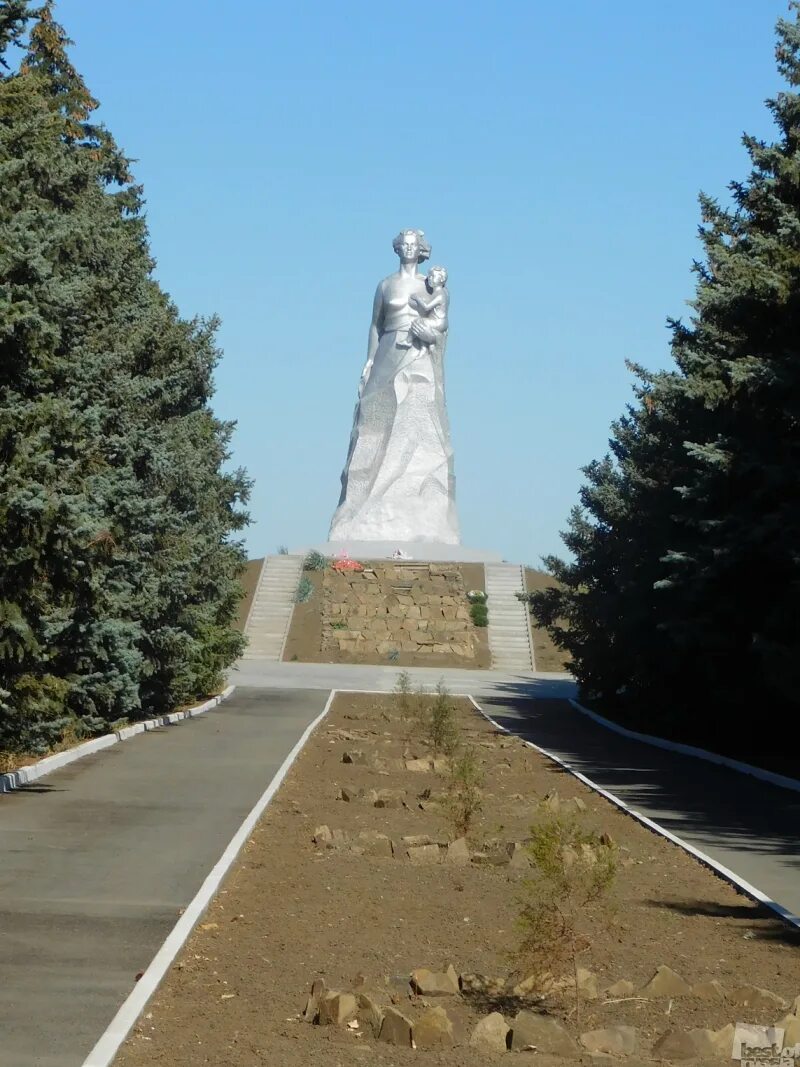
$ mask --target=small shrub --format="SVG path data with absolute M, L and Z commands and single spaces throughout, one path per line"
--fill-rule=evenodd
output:
M 443 752 L 451 756 L 458 748 L 458 729 L 455 717 L 455 708 L 442 678 L 436 686 L 436 696 L 428 718 L 428 738 L 435 752 Z
M 568 966 L 572 972 L 576 1002 L 576 1019 L 580 1009 L 577 985 L 577 957 L 589 948 L 598 929 L 609 925 L 611 914 L 609 894 L 617 872 L 617 857 L 615 847 L 602 843 L 598 835 L 582 830 L 574 819 L 550 815 L 531 828 L 531 839 L 528 849 L 535 873 L 525 884 L 526 892 L 518 919 L 522 937 L 516 956 L 528 973 L 541 976 L 545 993 L 548 979 Z
M 457 837 L 466 836 L 470 831 L 482 807 L 481 790 L 484 779 L 474 747 L 468 746 L 461 751 L 452 765 L 447 796 L 447 808 Z
M 400 653 L 398 649 L 394 648 L 387 653 L 387 658 L 389 662 L 398 662 Z
M 311 550 L 306 556 L 303 563 L 303 569 L 313 571 L 324 571 L 329 563 L 328 559 L 316 550 Z
M 471 604 L 470 610 L 470 614 L 473 624 L 477 627 L 486 627 L 488 624 L 488 609 L 485 602 L 476 602 Z
M 313 595 L 314 589 L 313 585 L 309 578 L 304 575 L 300 579 L 294 598 L 296 603 L 304 603 L 310 600 Z
M 488 597 L 486 592 L 481 590 L 470 590 L 467 594 L 467 598 L 470 603 L 486 603 Z
M 333 630 L 345 630 L 348 628 L 347 623 L 341 621 L 331 622 L 330 627 Z

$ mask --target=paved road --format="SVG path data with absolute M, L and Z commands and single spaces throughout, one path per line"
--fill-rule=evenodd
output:
M 510 681 L 506 694 L 496 693 L 480 700 L 482 708 L 501 724 L 556 755 L 638 811 L 718 861 L 796 915 L 800 915 L 800 793 L 774 786 L 734 770 L 625 738 L 594 722 L 562 700 L 531 700 Z M 703 908 L 704 901 L 690 901 L 688 908 Z
M 79 1067 L 132 988 L 136 973 L 145 968 L 306 726 L 323 709 L 327 694 L 320 690 L 239 690 L 216 710 L 166 729 L 147 733 L 79 761 L 19 791 L 0 797 L 0 967 L 0 1067 Z

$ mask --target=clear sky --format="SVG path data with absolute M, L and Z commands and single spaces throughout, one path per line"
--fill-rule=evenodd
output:
M 724 198 L 728 182 L 748 172 L 740 134 L 773 135 L 764 99 L 780 87 L 773 54 L 775 20 L 787 12 L 787 0 L 607 0 L 399 3 L 243 0 L 229 6 L 206 0 L 60 0 L 55 13 L 75 40 L 74 60 L 102 105 L 100 115 L 135 164 L 136 179 L 143 182 L 158 277 L 185 315 L 220 313 L 224 358 L 217 373 L 216 412 L 238 422 L 234 457 L 255 479 L 248 544 L 251 556 L 325 539 L 338 496 L 376 283 L 397 267 L 390 241 L 402 227 L 423 228 L 433 244 L 433 260 L 449 267 L 451 303 L 447 380 L 463 541 L 530 564 L 561 547 L 558 532 L 577 497 L 581 466 L 606 451 L 609 426 L 631 397 L 626 357 L 655 369 L 669 362 L 667 317 L 686 316 L 697 255 L 698 190 Z

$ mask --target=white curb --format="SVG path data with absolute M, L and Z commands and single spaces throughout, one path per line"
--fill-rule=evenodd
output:
M 800 916 L 795 915 L 758 889 L 694 846 L 675 835 L 646 816 L 631 808 L 620 799 L 594 782 L 558 756 L 523 738 L 524 743 L 563 768 L 576 778 L 619 808 L 653 831 L 666 838 L 692 855 L 746 895 L 776 912 L 779 918 L 800 929 Z M 499 723 L 486 713 L 471 695 L 470 700 L 478 712 L 497 729 L 509 735 L 520 736 Z
M 83 1063 L 82 1067 L 110 1067 L 116 1054 L 190 934 L 208 906 L 253 830 L 258 820 L 285 778 L 292 765 L 315 729 L 328 713 L 337 692 L 332 689 L 323 710 L 309 725 L 289 753 L 264 792 L 237 831 L 219 860 L 206 878 L 196 895 L 180 917 L 161 947 L 99 1040 Z
M 623 736 L 663 749 L 694 757 L 726 767 L 789 790 L 800 792 L 800 780 L 779 774 L 700 748 L 633 731 L 601 716 L 570 698 L 569 702 L 574 708 L 606 728 Z
M 77 760 L 131 738 L 141 733 L 198 716 L 216 707 L 233 693 L 235 686 L 229 686 L 220 694 L 195 707 L 154 719 L 139 722 L 109 734 L 100 736 L 68 750 L 46 757 L 35 763 L 17 770 L 0 775 L 0 795 L 11 792 Z

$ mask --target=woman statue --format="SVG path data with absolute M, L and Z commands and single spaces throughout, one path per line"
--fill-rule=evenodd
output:
M 443 359 L 447 336 L 448 295 L 444 289 L 447 275 L 443 268 L 432 268 L 427 279 L 418 272 L 418 265 L 430 257 L 430 247 L 421 230 L 403 230 L 392 243 L 400 261 L 399 271 L 380 281 L 375 295 L 366 363 L 362 374 L 339 504 L 331 523 L 329 541 L 367 541 L 460 543 L 455 497 L 452 449 L 445 403 Z

